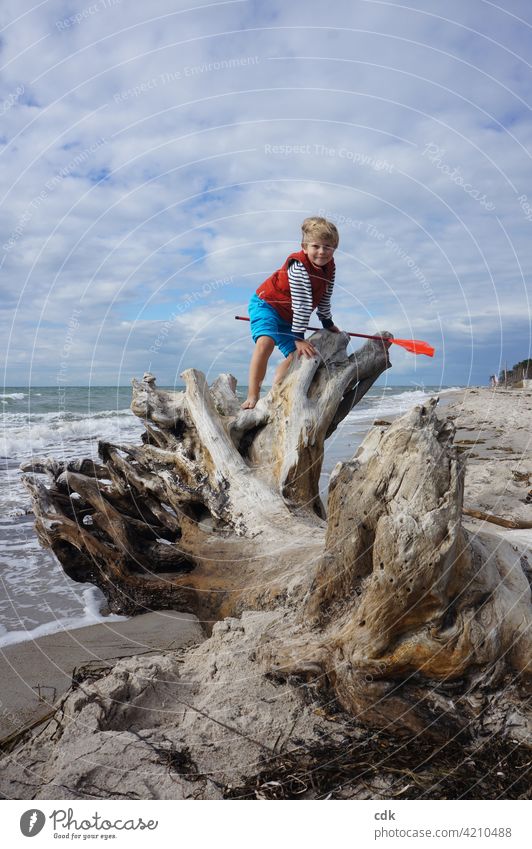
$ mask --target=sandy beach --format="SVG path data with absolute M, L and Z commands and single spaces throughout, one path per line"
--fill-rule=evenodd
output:
M 440 412 L 452 419 L 456 427 L 455 443 L 464 454 L 467 461 L 465 481 L 464 506 L 466 511 L 483 513 L 516 527 L 505 529 L 503 524 L 477 519 L 470 515 L 463 519 L 476 527 L 481 524 L 490 526 L 507 538 L 531 543 L 532 536 L 532 390 L 506 389 L 499 387 L 494 390 L 486 388 L 471 388 L 450 398 Z
M 532 391 L 472 388 L 445 396 L 439 407 L 439 416 L 451 418 L 456 427 L 455 441 L 467 460 L 464 500 L 464 525 L 475 532 L 495 534 L 522 552 L 523 563 L 527 564 L 532 546 Z M 103 623 L 47 636 L 5 648 L 0 655 L 2 686 L 0 705 L 0 737 L 5 740 L 21 729 L 46 717 L 60 697 L 70 686 L 75 669 L 82 664 L 106 662 L 116 658 L 181 647 L 203 641 L 204 635 L 196 617 L 174 611 L 159 611 L 138 616 L 124 622 Z M 471 514 L 476 512 L 489 518 L 480 519 Z M 515 526 L 506 527 L 496 520 Z
M 204 637 L 202 629 L 196 617 L 190 614 L 168 610 L 147 613 L 125 621 L 105 623 L 64 631 L 6 647 L 0 653 L 0 679 L 2 683 L 0 699 L 0 740 L 4 739 L 48 715 L 59 698 L 70 687 L 75 669 L 82 665 L 109 662 L 119 658 L 176 649 L 201 642 Z

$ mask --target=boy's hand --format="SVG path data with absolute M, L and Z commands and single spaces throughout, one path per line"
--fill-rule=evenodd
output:
M 332 327 L 326 328 L 331 332 L 338 333 L 343 332 L 335 325 L 330 326 Z
M 310 341 L 296 339 L 295 342 L 298 357 L 304 355 L 308 358 L 314 357 L 317 353 L 316 349 Z

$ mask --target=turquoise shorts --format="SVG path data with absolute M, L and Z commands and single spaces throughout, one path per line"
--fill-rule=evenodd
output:
M 272 306 L 258 297 L 256 292 L 249 302 L 248 309 L 251 325 L 251 333 L 254 343 L 260 336 L 268 336 L 272 338 L 286 358 L 296 349 L 295 337 L 291 329 L 291 324 L 282 318 Z

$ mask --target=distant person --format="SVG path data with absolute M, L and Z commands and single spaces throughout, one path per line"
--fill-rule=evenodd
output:
M 337 333 L 341 331 L 333 322 L 331 311 L 331 299 L 335 276 L 334 252 L 339 242 L 338 230 L 334 224 L 321 217 L 310 217 L 303 220 L 301 250 L 290 254 L 283 265 L 259 286 L 249 303 L 250 328 L 255 347 L 249 369 L 248 396 L 242 405 L 243 409 L 252 409 L 259 399 L 261 386 L 265 376 L 269 359 L 275 347 L 279 347 L 285 358 L 275 371 L 274 384 L 282 380 L 293 358 L 294 351 L 309 358 L 315 356 L 317 352 L 312 343 L 304 338 L 312 311 L 317 307 L 317 315 L 325 329 Z

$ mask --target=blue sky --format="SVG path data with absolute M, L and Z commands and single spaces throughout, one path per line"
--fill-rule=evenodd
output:
M 1 13 L 1 89 L 0 318 L 5 362 L 4 385 L 124 384 L 150 368 L 163 384 L 173 384 L 186 367 L 201 368 L 210 378 L 229 370 L 245 383 L 252 346 L 247 326 L 232 316 L 245 313 L 250 293 L 299 246 L 301 220 L 319 213 L 336 222 L 340 232 L 333 316 L 342 329 L 369 333 L 387 329 L 398 337 L 426 339 L 438 349 L 434 360 L 413 356 L 394 346 L 388 384 L 485 384 L 490 374 L 531 355 L 529 291 L 532 247 L 531 141 L 532 9 L 527 1 L 448 0 L 339 0 L 335 3 L 163 0 L 142 4 L 127 0 L 25 2 L 4 0 Z

